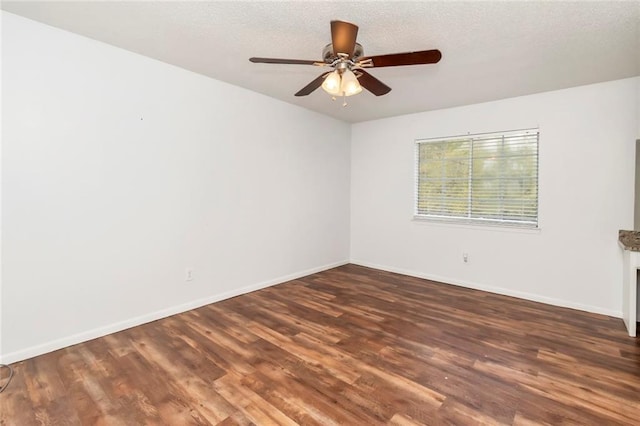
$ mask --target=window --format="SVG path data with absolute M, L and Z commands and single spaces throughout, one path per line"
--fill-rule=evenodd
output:
M 539 132 L 537 128 L 503 133 L 471 135 L 441 139 L 416 140 L 416 197 L 415 218 L 437 219 L 478 223 L 538 227 L 538 152 Z

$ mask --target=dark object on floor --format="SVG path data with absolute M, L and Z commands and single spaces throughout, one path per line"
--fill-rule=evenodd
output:
M 0 393 L 2 393 L 9 385 L 13 377 L 13 370 L 11 366 L 3 364 L 0 364 L 0 369 L 3 368 L 7 368 L 9 371 L 9 375 L 7 381 L 4 385 L 0 387 Z

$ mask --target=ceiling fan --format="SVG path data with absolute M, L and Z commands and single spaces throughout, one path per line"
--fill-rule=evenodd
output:
M 321 86 L 325 91 L 333 96 L 351 96 L 361 92 L 363 87 L 375 95 L 380 96 L 384 95 L 391 91 L 391 88 L 367 72 L 364 68 L 400 66 L 438 63 L 442 57 L 441 53 L 438 49 L 421 51 L 371 56 L 365 56 L 362 46 L 356 42 L 358 26 L 348 22 L 333 20 L 331 24 L 332 43 L 328 44 L 323 50 L 323 59 L 318 61 L 310 60 L 266 58 L 254 57 L 248 59 L 254 63 L 310 65 L 333 68 L 315 79 L 296 93 L 295 96 L 304 96 L 308 95 Z

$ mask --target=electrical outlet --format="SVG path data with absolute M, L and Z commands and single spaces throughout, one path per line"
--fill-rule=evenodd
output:
M 192 268 L 187 268 L 185 271 L 185 281 L 192 281 L 194 278 L 194 272 Z
M 469 261 L 469 257 L 468 253 L 464 252 L 466 253 L 463 253 L 463 261 L 464 263 L 468 263 Z

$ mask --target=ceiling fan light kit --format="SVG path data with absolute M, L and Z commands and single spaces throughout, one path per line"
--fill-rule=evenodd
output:
M 362 92 L 363 87 L 378 97 L 390 93 L 392 89 L 363 69 L 366 68 L 428 64 L 440 62 L 441 54 L 439 50 L 430 50 L 365 57 L 363 48 L 356 40 L 358 29 L 356 25 L 342 21 L 331 21 L 331 27 L 332 43 L 327 45 L 323 50 L 323 60 L 319 61 L 292 59 L 282 59 L 251 57 L 250 61 L 256 63 L 308 65 L 331 67 L 333 71 L 325 72 L 295 94 L 295 96 L 306 96 L 320 87 L 334 98 L 338 96 L 348 97 Z M 342 106 L 347 106 L 345 101 Z
M 338 70 L 331 72 L 324 80 L 321 86 L 326 92 L 333 96 L 351 96 L 359 93 L 363 90 L 355 74 L 350 69 L 346 69 L 341 72 Z

